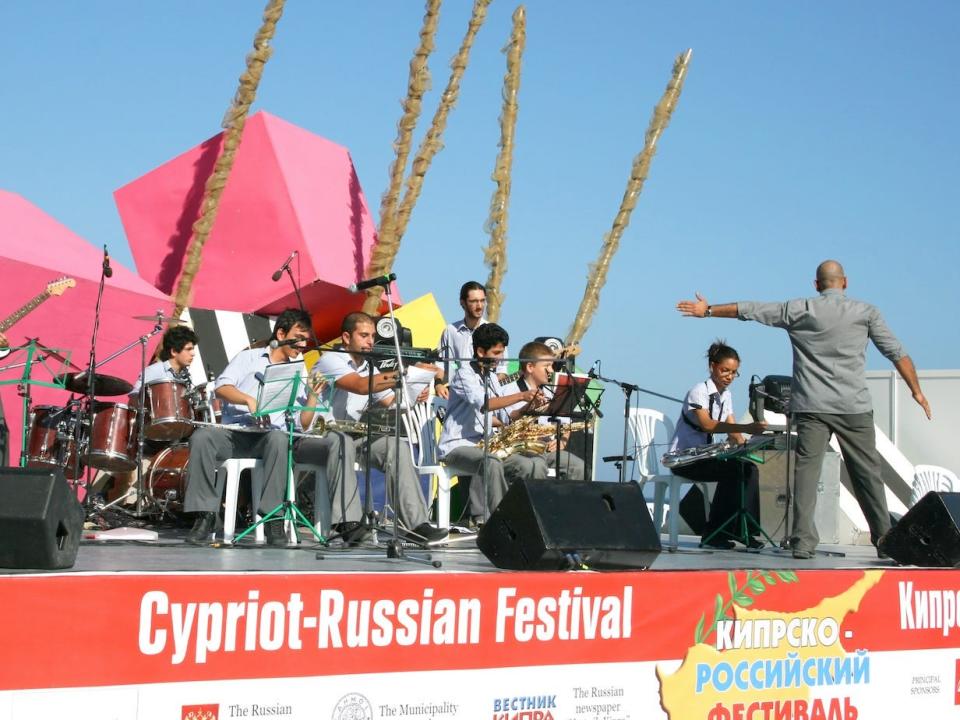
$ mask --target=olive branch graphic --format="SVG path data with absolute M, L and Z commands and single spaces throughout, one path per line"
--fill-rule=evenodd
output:
M 748 592 L 756 596 L 762 594 L 768 586 L 774 586 L 778 579 L 783 583 L 795 583 L 798 579 L 795 572 L 784 570 L 769 571 L 762 570 L 758 571 L 747 571 L 742 586 L 738 586 L 735 572 L 729 572 L 727 576 L 730 593 L 730 599 L 726 601 L 720 592 L 716 596 L 712 621 L 708 629 L 704 633 L 704 627 L 706 620 L 706 614 L 702 614 L 695 631 L 695 644 L 699 644 L 711 636 L 720 621 L 733 616 L 728 616 L 734 605 L 748 607 L 753 604 L 754 598 Z

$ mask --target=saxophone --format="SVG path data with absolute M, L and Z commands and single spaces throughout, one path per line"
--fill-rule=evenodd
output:
M 543 454 L 549 444 L 556 436 L 555 429 L 551 426 L 538 424 L 538 416 L 527 415 L 511 423 L 490 438 L 487 449 L 490 454 L 499 459 L 503 459 L 515 453 L 519 453 L 527 455 L 536 455 Z M 570 433 L 584 428 L 585 422 L 575 422 L 563 425 L 561 429 L 561 438 Z M 476 445 L 481 448 L 485 445 L 482 440 Z

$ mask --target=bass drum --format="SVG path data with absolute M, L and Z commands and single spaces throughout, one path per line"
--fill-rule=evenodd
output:
M 147 492 L 156 500 L 161 507 L 173 513 L 182 513 L 187 484 L 187 470 L 189 462 L 189 444 L 175 444 L 162 450 L 153 460 L 146 475 Z

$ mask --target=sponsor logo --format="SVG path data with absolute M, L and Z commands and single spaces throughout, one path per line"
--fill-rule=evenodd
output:
M 357 693 L 348 693 L 339 700 L 335 706 L 332 715 L 331 720 L 372 720 L 373 716 L 373 710 L 370 702 L 364 695 Z
M 186 705 L 182 706 L 181 715 L 181 720 L 218 720 L 219 710 L 219 704 L 206 704 L 202 705 Z
M 555 720 L 551 710 L 556 710 L 556 695 L 541 695 L 539 696 L 519 696 L 495 699 L 493 703 L 493 720 Z

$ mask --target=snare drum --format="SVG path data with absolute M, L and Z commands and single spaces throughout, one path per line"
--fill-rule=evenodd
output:
M 173 441 L 183 439 L 190 435 L 193 429 L 193 411 L 188 396 L 186 383 L 165 379 L 147 384 L 146 388 L 149 417 L 143 434 L 147 439 Z
M 114 472 L 131 470 L 136 467 L 137 441 L 135 429 L 137 411 L 129 405 L 120 403 L 97 403 L 94 409 L 89 442 L 89 449 L 85 457 L 87 464 L 95 468 Z
M 27 467 L 63 467 L 64 475 L 69 479 L 75 478 L 76 456 L 76 441 L 73 435 L 76 424 L 76 415 L 66 408 L 55 406 L 42 405 L 34 407 L 30 415 L 27 452 Z
M 222 403 L 220 399 L 211 388 L 208 393 L 208 385 L 203 385 L 194 388 L 191 395 L 193 402 L 194 419 L 199 422 L 220 424 L 222 416 Z
M 165 508 L 172 511 L 182 512 L 187 483 L 187 469 L 189 461 L 189 446 L 185 444 L 176 444 L 162 450 L 153 460 L 146 476 L 147 492 Z

